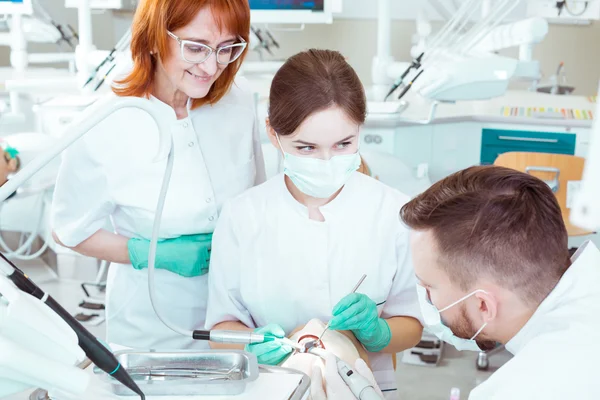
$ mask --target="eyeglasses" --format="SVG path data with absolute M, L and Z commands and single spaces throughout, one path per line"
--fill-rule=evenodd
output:
M 221 65 L 227 65 L 237 60 L 241 55 L 246 47 L 247 44 L 244 39 L 238 36 L 238 39 L 242 42 L 224 46 L 214 49 L 209 46 L 202 43 L 181 39 L 171 32 L 167 31 L 168 35 L 174 39 L 180 44 L 181 56 L 183 60 L 189 63 L 198 64 L 205 62 L 215 51 L 216 53 L 217 63 Z

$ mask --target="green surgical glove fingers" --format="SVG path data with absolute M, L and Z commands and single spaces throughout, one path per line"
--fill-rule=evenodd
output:
M 187 235 L 172 239 L 163 240 L 158 242 L 156 256 L 155 267 L 159 269 L 164 269 L 185 277 L 193 277 L 203 275 L 207 273 L 209 264 L 212 238 L 212 234 L 200 234 L 196 235 Z M 148 258 L 150 245 L 150 241 L 143 239 L 137 239 L 133 238 L 128 241 L 128 250 L 131 263 L 135 269 L 144 269 L 148 267 Z
M 245 347 L 245 351 L 256 355 L 258 360 L 259 364 L 272 365 L 277 365 L 283 361 L 293 350 L 291 346 L 285 345 L 278 341 L 272 341 L 270 342 L 246 345 Z M 269 324 L 269 325 L 255 329 L 254 332 L 256 333 L 274 336 L 278 338 L 285 338 L 285 331 L 278 324 Z
M 359 341 L 364 345 L 366 349 L 372 352 L 377 352 L 388 346 L 391 339 L 391 331 L 387 322 L 379 317 L 376 303 L 364 294 L 353 293 L 344 297 L 334 308 L 332 312 L 333 317 L 329 323 L 331 329 L 352 331 Z

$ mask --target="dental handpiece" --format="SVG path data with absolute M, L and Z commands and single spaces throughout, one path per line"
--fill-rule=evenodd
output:
M 338 358 L 337 363 L 338 372 L 346 384 L 358 400 L 383 400 L 383 399 L 368 380 L 368 379 L 356 372 L 346 363 Z
M 197 330 L 193 332 L 193 338 L 196 340 L 208 340 L 217 343 L 240 344 L 255 344 L 273 341 L 277 338 L 262 334 L 255 333 L 251 331 L 221 330 Z

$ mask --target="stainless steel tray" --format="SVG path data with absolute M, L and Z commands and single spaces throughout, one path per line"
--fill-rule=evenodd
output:
M 289 399 L 281 399 L 284 400 L 302 400 L 309 391 L 311 382 L 309 377 L 305 374 L 297 370 L 289 369 L 280 367 L 263 365 L 259 365 L 260 373 L 277 373 L 302 375 L 302 379 L 301 379 L 297 388 Z
M 165 352 L 124 350 L 116 352 L 115 356 L 132 377 L 147 396 L 158 395 L 192 396 L 197 395 L 237 395 L 243 393 L 247 383 L 256 380 L 259 374 L 258 364 L 255 356 L 242 351 L 229 350 L 225 351 L 212 350 L 204 351 L 175 351 Z M 99 375 L 100 379 L 109 383 L 114 393 L 121 396 L 134 396 L 134 393 L 98 368 L 94 368 L 94 373 Z

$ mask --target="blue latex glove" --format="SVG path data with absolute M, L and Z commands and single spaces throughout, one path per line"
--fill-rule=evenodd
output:
M 196 235 L 187 235 L 172 239 L 163 240 L 158 242 L 156 255 L 155 268 L 160 269 L 168 270 L 181 276 L 188 277 L 193 277 L 203 275 L 208 272 L 212 239 L 212 234 L 200 234 Z M 140 270 L 148 267 L 148 259 L 150 244 L 150 240 L 131 238 L 128 242 L 128 248 L 130 260 L 134 268 Z
M 339 330 L 349 330 L 353 332 L 356 337 L 365 347 L 369 352 L 376 352 L 380 351 L 390 343 L 391 337 L 391 331 L 387 322 L 383 319 L 379 318 L 376 303 L 364 294 L 353 293 L 344 297 L 334 308 L 332 312 L 333 317 L 330 322 L 330 329 Z
M 245 347 L 245 351 L 256 355 L 258 359 L 258 364 L 273 365 L 277 365 L 283 361 L 293 350 L 293 348 L 278 341 L 270 341 L 270 342 L 246 345 Z M 280 338 L 285 338 L 285 333 L 282 327 L 276 324 L 269 324 L 269 325 L 255 329 L 254 332 L 261 334 L 266 334 Z

